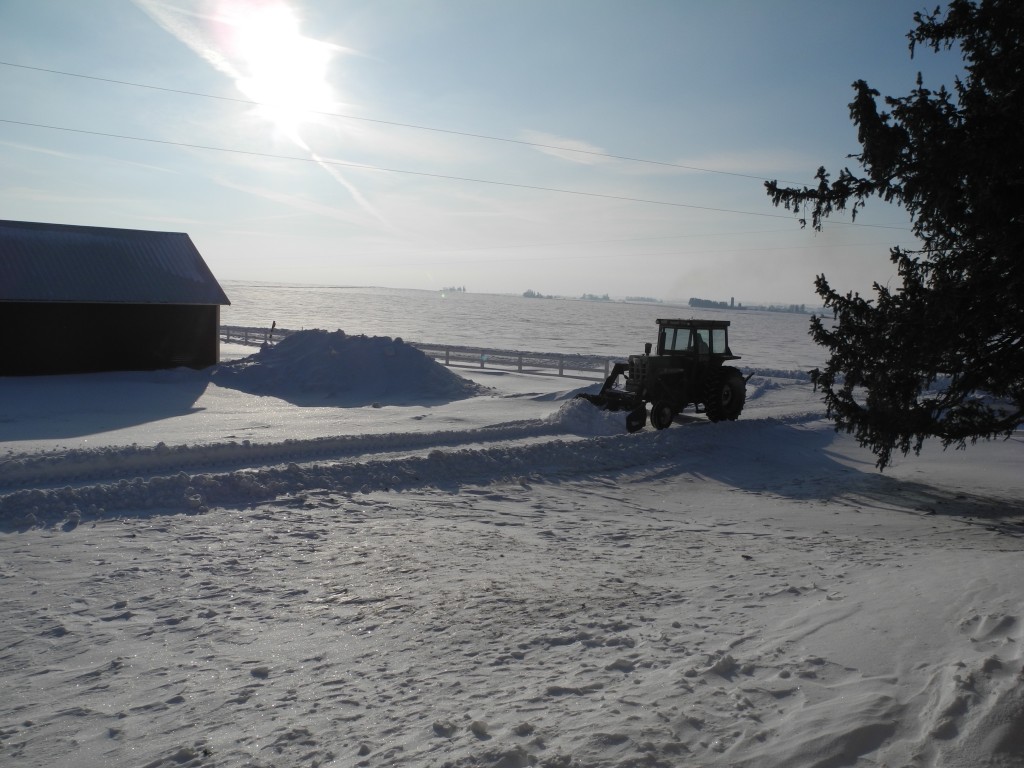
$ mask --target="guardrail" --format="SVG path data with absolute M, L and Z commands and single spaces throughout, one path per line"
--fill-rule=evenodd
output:
M 286 329 L 227 326 L 222 325 L 219 329 L 220 340 L 224 342 L 254 346 L 259 346 L 266 342 L 276 342 L 294 332 Z
M 579 378 L 603 380 L 609 375 L 615 360 L 607 357 L 581 354 L 544 353 L 420 342 L 406 342 L 446 366 L 502 370 Z M 220 339 L 225 342 L 254 346 L 277 342 L 295 332 L 291 330 L 230 326 L 220 326 Z
M 577 354 L 543 353 L 412 342 L 413 346 L 447 366 L 458 366 L 501 369 L 522 372 L 552 374 L 581 378 L 603 379 L 608 376 L 614 361 L 606 357 Z

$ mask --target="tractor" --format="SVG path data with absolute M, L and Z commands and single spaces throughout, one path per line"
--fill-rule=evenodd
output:
M 651 403 L 650 422 L 658 430 L 667 428 L 684 408 L 692 404 L 698 413 L 703 412 L 713 422 L 738 419 L 745 404 L 747 380 L 738 369 L 724 363 L 740 358 L 732 354 L 728 342 L 728 320 L 660 319 L 656 354 L 651 354 L 653 344 L 647 343 L 643 354 L 631 355 L 627 362 L 616 363 L 598 394 L 576 395 L 606 410 L 628 410 L 626 425 L 628 432 L 636 432 L 645 426 L 648 418 L 647 405 Z

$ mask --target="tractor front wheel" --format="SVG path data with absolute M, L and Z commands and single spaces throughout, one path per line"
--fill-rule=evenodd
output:
M 745 404 L 746 393 L 745 388 L 746 382 L 740 371 L 733 367 L 725 366 L 709 377 L 707 387 L 705 401 L 705 411 L 710 421 L 735 420 L 739 417 Z
M 669 402 L 661 401 L 653 404 L 650 415 L 650 419 L 652 426 L 659 430 L 665 429 L 671 425 L 675 416 L 675 410 Z
M 647 413 L 645 403 L 641 405 L 628 413 L 626 419 L 626 428 L 629 433 L 637 432 L 643 429 L 647 422 Z

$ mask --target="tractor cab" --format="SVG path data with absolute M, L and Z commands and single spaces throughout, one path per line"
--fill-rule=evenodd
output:
M 658 319 L 659 328 L 657 356 L 696 355 L 712 355 L 721 360 L 740 359 L 731 353 L 728 342 L 728 327 L 731 321 L 719 320 L 675 319 Z

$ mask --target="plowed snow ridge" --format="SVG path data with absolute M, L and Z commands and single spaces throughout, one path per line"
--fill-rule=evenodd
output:
M 623 433 L 620 414 L 604 414 L 581 400 L 565 403 L 552 419 L 503 425 L 478 430 L 375 436 L 347 436 L 264 445 L 241 443 L 173 447 L 102 449 L 72 452 L 68 455 L 22 457 L 9 460 L 0 474 L 0 485 L 13 489 L 0 496 L 0 510 L 9 523 L 20 519 L 38 525 L 66 518 L 101 517 L 137 509 L 204 510 L 208 505 L 231 506 L 316 490 L 349 493 L 512 480 L 517 481 L 564 475 L 593 475 L 652 465 L 691 449 L 708 435 L 713 441 L 734 440 L 759 428 L 757 422 L 716 425 L 717 438 L 703 429 L 701 422 L 661 432 L 647 431 L 633 435 Z M 615 434 L 594 434 L 594 414 L 615 430 Z M 219 471 L 208 469 L 231 465 L 238 467 Z M 95 478 L 118 478 L 103 483 Z M 202 466 L 206 471 L 188 472 Z

